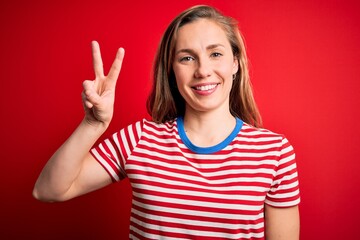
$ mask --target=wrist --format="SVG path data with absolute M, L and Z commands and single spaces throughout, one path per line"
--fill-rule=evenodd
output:
M 80 125 L 81 127 L 86 129 L 91 132 L 97 135 L 99 134 L 101 135 L 105 132 L 109 125 L 109 123 L 107 123 L 96 121 L 91 121 L 89 120 L 85 117 L 82 121 Z

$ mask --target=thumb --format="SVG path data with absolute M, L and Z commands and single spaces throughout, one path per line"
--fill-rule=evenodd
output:
M 83 100 L 86 107 L 91 108 L 95 105 L 95 106 L 98 105 L 99 101 L 100 101 L 100 97 L 95 88 L 95 81 L 93 81 L 87 80 L 83 82 L 83 89 L 84 87 L 83 94 Z

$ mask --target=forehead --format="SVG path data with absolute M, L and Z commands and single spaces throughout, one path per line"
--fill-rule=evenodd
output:
M 187 24 L 178 29 L 176 43 L 176 49 L 187 48 L 196 48 L 200 47 L 202 48 L 209 45 L 218 44 L 231 47 L 229 41 L 223 28 L 219 24 L 212 20 L 206 19 L 199 19 Z

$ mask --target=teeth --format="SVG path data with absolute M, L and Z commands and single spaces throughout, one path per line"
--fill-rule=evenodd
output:
M 213 89 L 218 85 L 216 84 L 212 84 L 214 85 L 209 85 L 199 86 L 195 87 L 196 90 L 205 91 Z

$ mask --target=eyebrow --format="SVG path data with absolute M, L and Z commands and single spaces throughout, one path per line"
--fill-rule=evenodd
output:
M 188 53 L 193 54 L 194 52 L 194 50 L 187 48 L 183 49 L 181 49 L 175 52 L 177 53 L 174 54 L 178 55 L 176 54 L 183 53 Z M 207 50 L 211 50 L 216 48 L 221 47 L 225 48 L 226 47 L 222 44 L 212 44 L 206 47 Z

